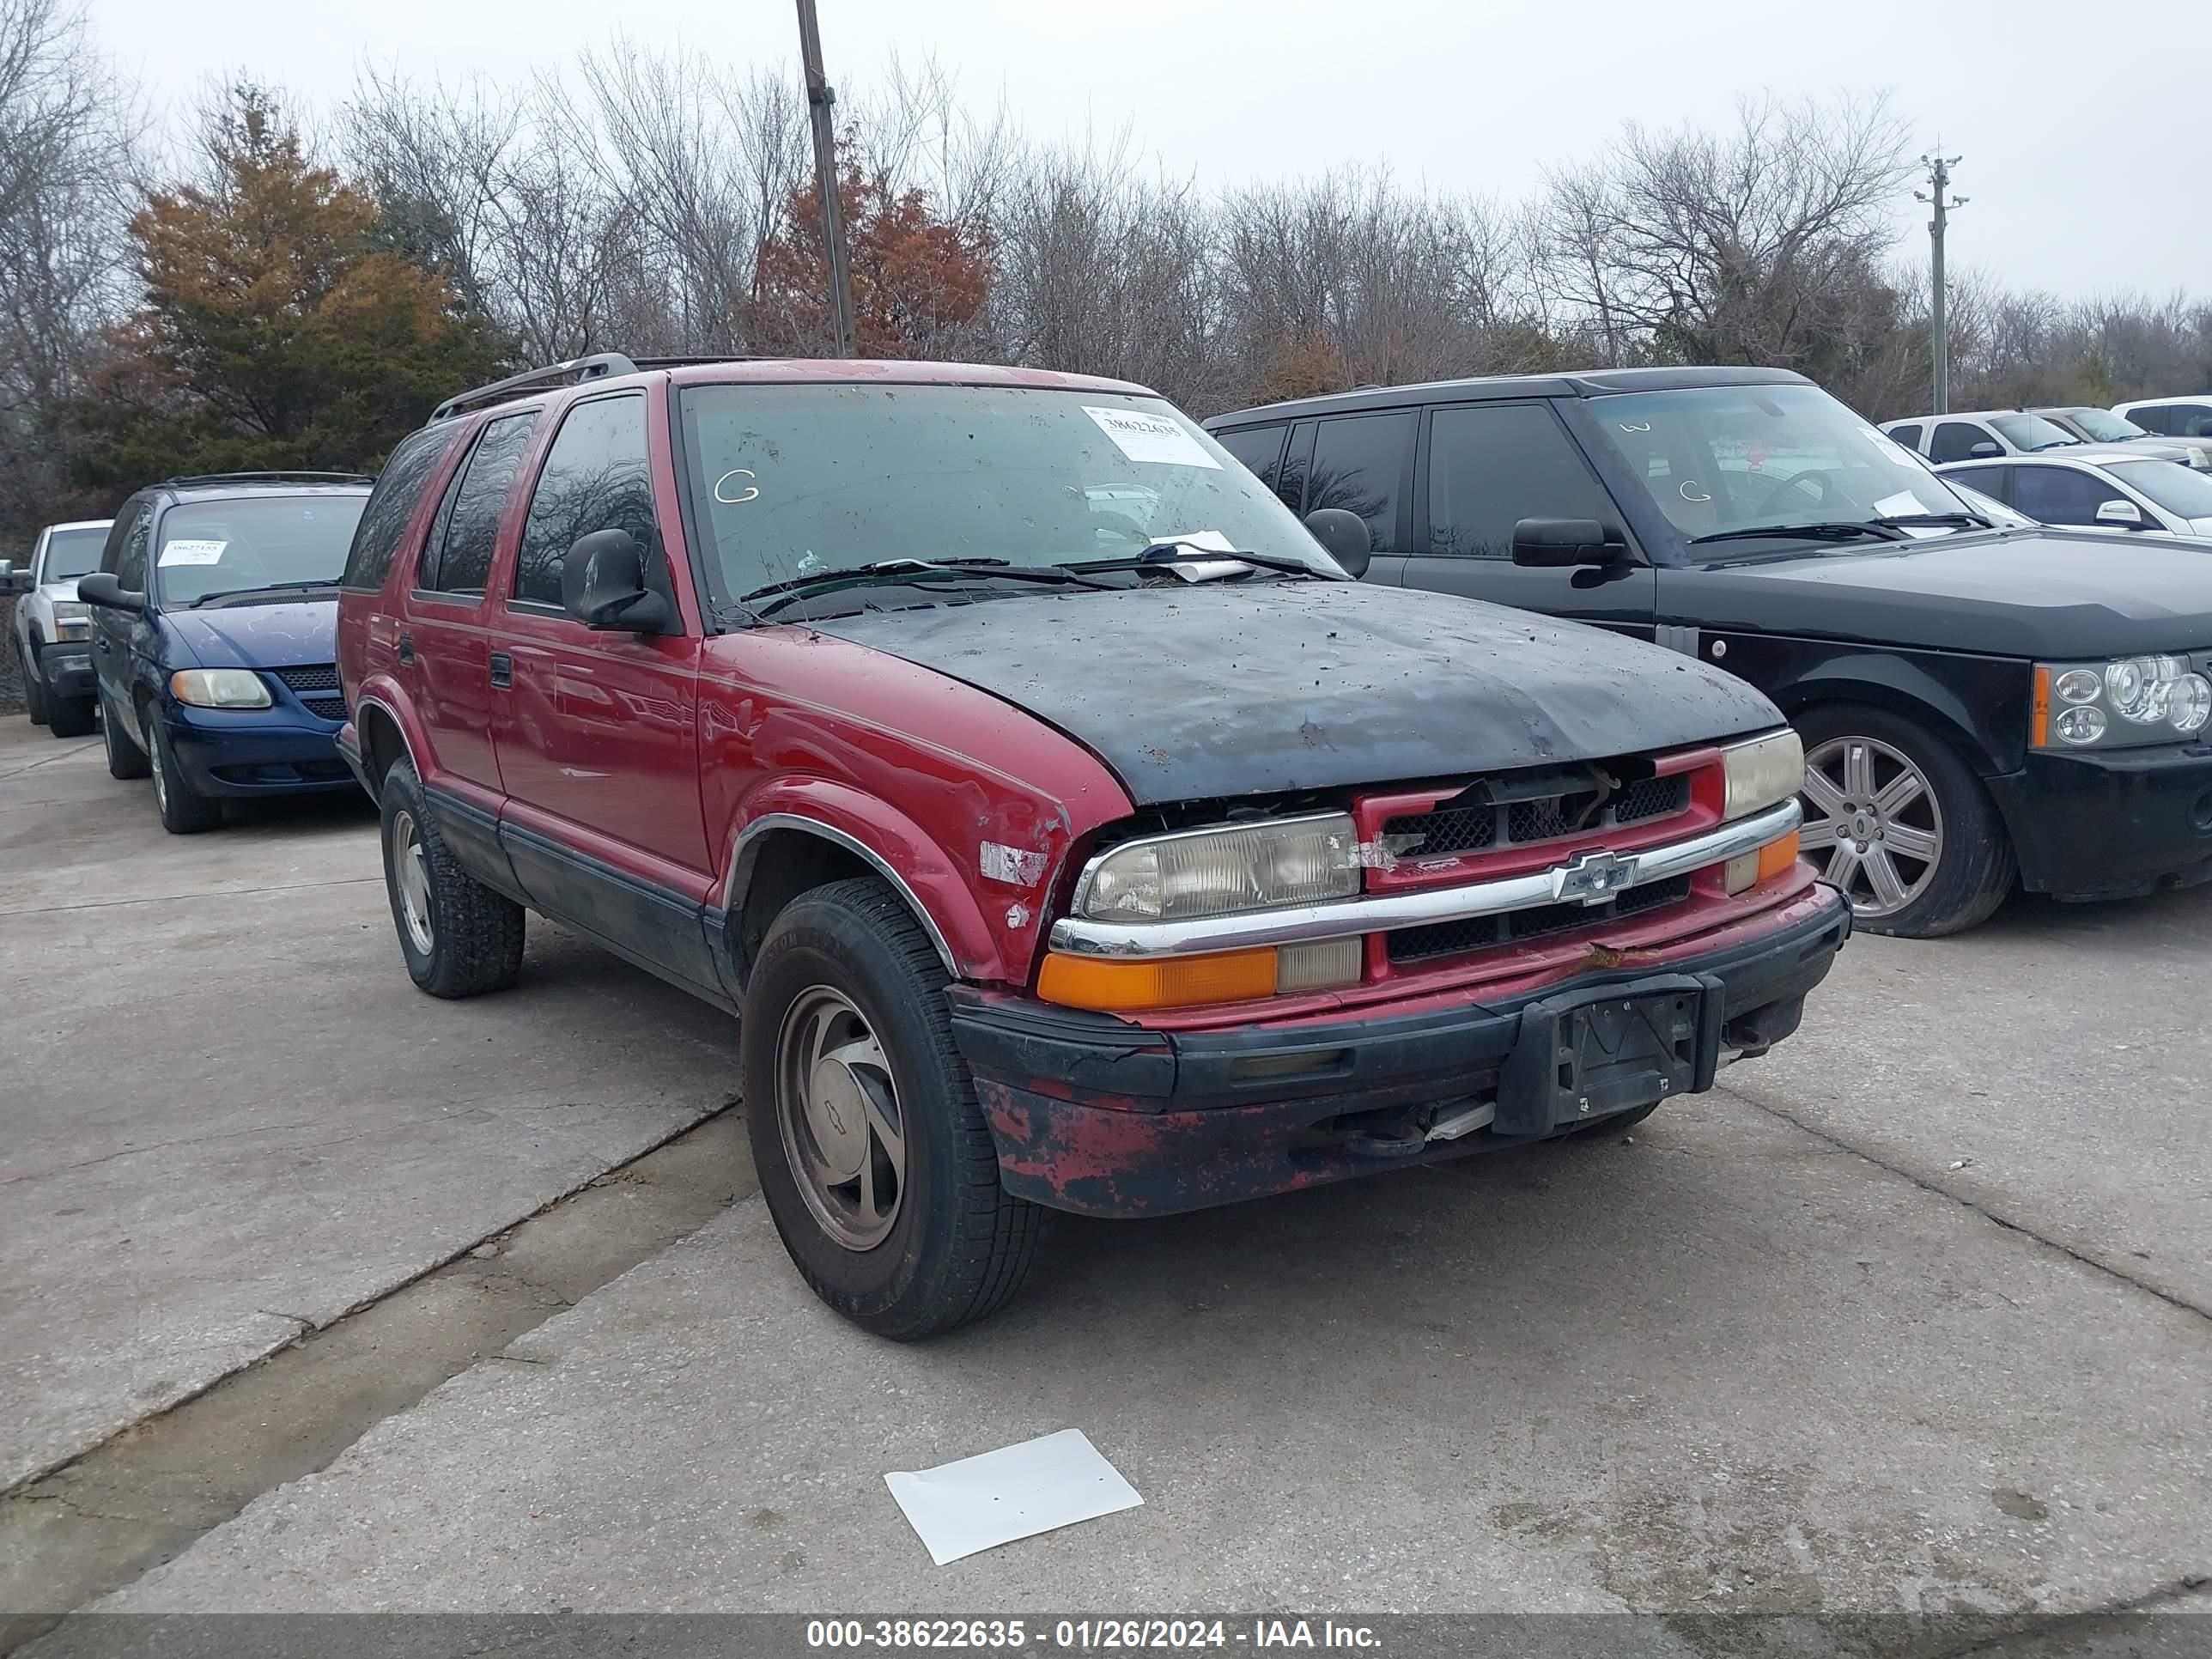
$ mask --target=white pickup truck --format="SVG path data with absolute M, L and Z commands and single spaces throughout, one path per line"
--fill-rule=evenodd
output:
M 82 737 L 95 729 L 95 703 L 87 607 L 76 599 L 77 579 L 98 568 L 111 523 L 106 520 L 52 524 L 41 531 L 27 566 L 28 587 L 14 607 L 15 641 L 23 667 L 27 710 L 33 723 L 48 725 L 56 737 Z M 21 586 L 8 562 L 0 560 L 0 588 Z

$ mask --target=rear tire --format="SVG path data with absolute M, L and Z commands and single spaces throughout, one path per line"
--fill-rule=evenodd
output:
M 400 761 L 385 775 L 380 797 L 380 836 L 388 896 L 405 965 L 418 989 L 443 999 L 467 998 L 509 988 L 519 975 L 526 934 L 523 907 L 470 877 L 453 859 L 424 803 L 424 793 L 410 763 Z
M 41 688 L 40 695 L 52 734 L 58 738 L 76 738 L 90 735 L 97 725 L 96 703 L 92 697 L 46 699 Z
M 177 758 L 167 732 L 157 715 L 149 711 L 143 720 L 151 739 L 149 756 L 157 810 L 163 829 L 174 835 L 200 834 L 220 825 L 222 820 L 222 802 L 193 792 Z
M 101 709 L 100 722 L 103 734 L 108 772 L 112 778 L 127 781 L 145 778 L 149 773 L 149 763 L 146 753 L 125 732 L 121 718 L 112 705 Z
M 1795 720 L 1807 754 L 1806 823 L 1800 839 L 1806 857 L 1852 902 L 1856 926 L 1872 933 L 1931 939 L 1963 931 L 1987 919 L 2011 891 L 2018 870 L 2006 828 L 1983 785 L 1950 744 L 1905 718 L 1868 705 L 1837 704 L 1811 708 Z
M 1032 1264 L 1048 1212 L 1004 1191 L 994 1140 L 978 1106 L 972 1077 L 954 1044 L 945 992 L 949 978 L 932 943 L 909 909 L 882 879 L 861 877 L 805 891 L 775 917 L 750 971 L 739 1038 L 741 1075 L 755 1164 L 769 1211 L 795 1266 L 823 1303 L 869 1331 L 896 1341 L 940 1335 L 996 1311 L 1017 1293 Z

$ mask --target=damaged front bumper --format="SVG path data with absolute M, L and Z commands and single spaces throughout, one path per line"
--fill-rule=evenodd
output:
M 1449 1007 L 1207 1031 L 1165 1031 L 962 986 L 951 989 L 954 1036 L 972 1069 L 1008 1192 L 1054 1208 L 1103 1217 L 1166 1215 L 1558 1135 L 1674 1094 L 1701 1091 L 1729 1056 L 1761 1052 L 1796 1028 L 1803 998 L 1825 975 L 1851 927 L 1849 908 L 1832 890 L 1817 885 L 1788 904 L 1617 971 L 1585 974 L 1522 994 Z

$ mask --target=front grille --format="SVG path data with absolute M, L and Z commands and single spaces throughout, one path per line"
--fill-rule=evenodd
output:
M 302 706 L 311 714 L 319 718 L 343 723 L 348 716 L 348 711 L 343 697 L 307 696 L 301 699 Z
M 1687 810 L 1691 800 L 1690 778 L 1685 774 L 1636 780 L 1613 795 L 1601 810 L 1593 812 L 1598 793 L 1586 787 L 1563 787 L 1559 793 L 1501 803 L 1459 799 L 1445 803 L 1430 813 L 1395 816 L 1382 825 L 1384 837 L 1415 840 L 1399 856 L 1414 859 L 1438 858 L 1500 847 L 1537 843 L 1575 834 L 1591 833 L 1668 816 Z
M 340 685 L 338 672 L 335 663 L 293 666 L 270 671 L 289 688 L 297 694 L 337 693 Z
M 1387 954 L 1391 963 L 1401 964 L 1528 940 L 1576 928 L 1599 926 L 1688 898 L 1692 878 L 1680 876 L 1628 889 L 1609 902 L 1595 906 L 1565 902 L 1510 913 L 1394 931 L 1387 936 Z

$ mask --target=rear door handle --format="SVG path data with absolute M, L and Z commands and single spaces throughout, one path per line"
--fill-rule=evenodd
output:
M 510 689 L 512 685 L 512 658 L 507 653 L 492 653 L 489 657 L 489 683 L 495 689 Z

